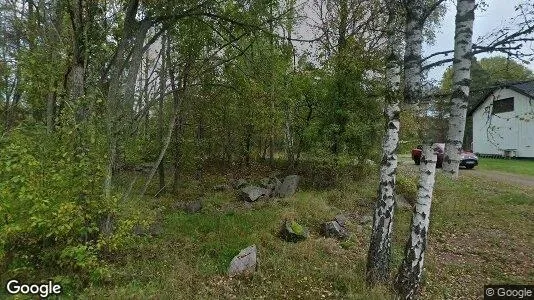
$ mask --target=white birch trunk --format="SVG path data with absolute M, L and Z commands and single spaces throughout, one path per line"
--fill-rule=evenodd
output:
M 396 173 L 398 164 L 397 155 L 400 123 L 399 118 L 400 111 L 399 102 L 400 70 L 398 45 L 400 44 L 397 38 L 396 34 L 394 18 L 395 11 L 394 7 L 390 7 L 390 14 L 388 22 L 388 53 L 386 71 L 386 84 L 387 84 L 385 113 L 386 123 L 385 134 L 383 142 L 383 155 L 380 170 L 380 180 L 377 199 L 373 219 L 373 226 L 367 260 L 367 282 L 372 285 L 379 283 L 387 283 L 389 279 L 390 267 L 391 243 L 391 239 L 394 211 L 394 201 Z
M 461 158 L 462 145 L 464 136 L 469 92 L 470 83 L 471 79 L 470 75 L 472 52 L 472 40 L 474 16 L 475 4 L 475 0 L 458 0 L 457 7 L 455 35 L 454 57 L 453 68 L 453 89 L 448 131 L 443 164 L 443 171 L 454 178 L 458 178 L 459 165 Z
M 430 212 L 435 176 L 438 144 L 431 145 L 423 145 L 423 153 L 424 158 L 421 162 L 420 169 L 419 189 L 418 190 L 417 199 L 411 223 L 411 233 L 409 238 L 405 247 L 404 257 L 395 280 L 395 288 L 399 294 L 404 299 L 410 299 L 417 298 L 423 269 L 424 256 L 427 243 L 427 237 L 430 220 Z
M 406 2 L 406 9 L 408 13 L 406 23 L 405 39 L 404 70 L 405 79 L 404 86 L 404 102 L 411 106 L 415 106 L 421 98 L 422 84 L 421 64 L 422 54 L 422 46 L 423 38 L 422 29 L 424 21 L 423 18 L 423 0 L 411 0 Z

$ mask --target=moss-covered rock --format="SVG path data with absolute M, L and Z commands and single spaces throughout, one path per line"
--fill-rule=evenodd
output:
M 283 225 L 281 231 L 281 237 L 285 240 L 291 242 L 296 242 L 304 240 L 309 237 L 309 230 L 305 227 L 301 225 L 294 220 L 286 220 Z

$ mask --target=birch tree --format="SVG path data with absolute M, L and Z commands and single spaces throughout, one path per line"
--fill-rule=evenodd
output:
M 395 181 L 398 162 L 397 157 L 397 151 L 399 139 L 399 131 L 400 123 L 399 119 L 400 109 L 399 105 L 400 67 L 400 56 L 398 47 L 399 43 L 396 31 L 397 22 L 395 13 L 399 3 L 395 1 L 391 3 L 388 9 L 387 44 L 386 86 L 385 107 L 384 114 L 386 119 L 385 134 L 383 141 L 383 152 L 380 170 L 380 178 L 377 201 L 375 207 L 373 219 L 373 228 L 368 252 L 367 265 L 367 280 L 369 284 L 384 283 L 388 282 L 390 267 L 391 239 L 394 210 L 394 197 Z
M 457 10 L 455 30 L 455 40 L 453 70 L 453 86 L 448 130 L 443 163 L 443 171 L 450 174 L 454 178 L 458 178 L 458 173 L 464 135 L 468 102 L 469 90 L 471 79 L 470 75 L 472 52 L 472 41 L 475 5 L 475 0 L 459 0 L 457 6 Z
M 435 176 L 437 156 L 437 144 L 423 146 L 423 159 L 420 166 L 420 178 L 418 184 L 419 187 L 417 195 L 417 200 L 411 222 L 411 233 L 405 247 L 404 257 L 395 280 L 395 289 L 403 299 L 415 299 L 418 295 L 423 268 L 424 256 L 426 248 L 428 232 L 430 220 L 430 210 L 431 206 L 433 189 L 435 181 Z
M 405 247 L 404 257 L 395 280 L 395 288 L 403 299 L 413 299 L 418 297 L 423 268 L 424 258 L 427 242 L 428 232 L 430 221 L 430 210 L 435 179 L 437 144 L 429 145 L 430 137 L 426 134 L 425 139 L 426 145 L 423 146 L 423 159 L 421 163 L 417 199 L 411 223 L 411 233 Z M 469 91 L 471 54 L 471 42 L 475 5 L 474 0 L 459 0 L 457 6 L 455 38 L 455 54 L 454 67 L 455 73 L 454 77 L 455 91 L 452 98 L 461 98 L 453 104 L 457 109 L 456 115 L 461 117 L 453 122 L 462 126 L 453 128 L 459 132 L 456 136 L 461 150 L 467 105 L 467 96 Z M 458 169 L 459 159 L 455 169 Z

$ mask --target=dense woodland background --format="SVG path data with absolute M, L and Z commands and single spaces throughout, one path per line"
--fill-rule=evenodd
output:
M 382 0 L 314 0 L 304 4 L 294 0 L 272 1 L 182 1 L 2 0 L 0 4 L 0 270 L 2 280 L 13 277 L 37 280 L 53 277 L 74 289 L 108 281 L 110 274 L 108 263 L 118 253 L 136 243 L 135 226 L 147 226 L 158 217 L 157 199 L 184 199 L 204 193 L 202 183 L 191 192 L 192 183 L 217 181 L 212 178 L 238 179 L 246 176 L 299 173 L 308 188 L 334 188 L 345 177 L 359 180 L 377 172 L 374 166 L 381 161 L 386 85 L 388 10 Z M 405 152 L 421 142 L 422 133 L 431 130 L 436 141 L 443 141 L 447 130 L 448 104 L 452 87 L 452 68 L 448 68 L 439 86 L 427 84 L 422 87 L 426 98 L 417 111 L 402 110 L 399 152 Z M 490 43 L 492 50 L 507 54 L 473 61 L 471 90 L 478 91 L 501 82 L 534 79 L 532 72 L 521 64 L 529 59 Z M 423 31 L 424 40 L 431 43 L 446 8 L 444 1 L 425 1 L 430 8 Z M 408 18 L 410 10 L 398 9 L 398 19 Z M 468 104 L 476 103 L 476 93 L 472 93 Z M 132 209 L 130 203 L 143 203 Z M 414 190 L 416 183 L 405 183 Z M 401 25 L 398 34 L 403 41 Z M 452 59 L 436 62 L 449 63 Z

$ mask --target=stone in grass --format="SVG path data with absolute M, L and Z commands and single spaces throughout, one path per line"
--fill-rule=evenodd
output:
M 273 177 L 269 179 L 269 183 L 264 187 L 269 190 L 270 190 L 270 197 L 277 197 L 279 193 L 282 183 L 278 178 L 274 177 Z
M 334 219 L 334 220 L 338 222 L 340 226 L 345 227 L 346 221 L 346 216 L 341 214 L 337 215 L 336 215 Z
M 309 237 L 309 232 L 307 228 L 297 223 L 296 221 L 292 220 L 286 220 L 283 225 L 280 233 L 282 238 L 287 241 L 290 242 L 296 242 L 304 240 Z
M 256 270 L 257 266 L 257 250 L 256 245 L 252 245 L 240 251 L 240 253 L 233 258 L 228 269 L 228 275 L 231 277 L 238 275 L 250 275 Z
M 264 188 L 259 187 L 255 186 L 247 186 L 249 187 L 242 188 L 240 191 L 240 197 L 244 200 L 248 202 L 254 202 L 263 197 L 268 197 L 270 193 L 270 191 Z
M 201 200 L 199 200 L 195 201 L 189 202 L 185 204 L 184 209 L 186 212 L 191 214 L 199 212 L 202 209 L 203 205 L 203 204 Z
M 337 221 L 333 220 L 334 221 L 330 221 L 323 224 L 323 232 L 325 236 L 342 240 L 348 238 L 349 234 L 348 230 Z
M 300 180 L 300 176 L 296 175 L 289 175 L 284 178 L 284 180 L 277 190 L 275 194 L 275 196 L 282 198 L 292 196 L 296 191 Z

